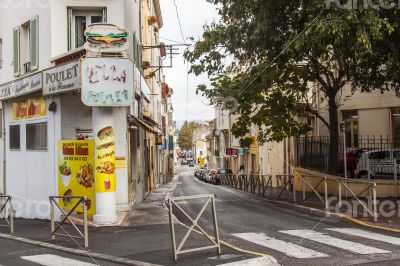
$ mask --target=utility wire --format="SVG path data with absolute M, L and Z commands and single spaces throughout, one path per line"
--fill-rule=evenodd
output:
M 184 44 L 186 44 L 185 38 L 183 32 L 182 26 L 179 13 L 178 7 L 176 3 L 176 0 L 173 0 L 175 6 L 177 18 L 178 19 L 179 27 L 182 39 Z

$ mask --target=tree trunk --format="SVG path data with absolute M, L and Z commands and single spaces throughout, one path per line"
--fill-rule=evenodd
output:
M 336 172 L 336 171 L 338 167 L 339 147 L 339 136 L 338 113 L 338 107 L 336 103 L 336 98 L 333 94 L 333 96 L 330 96 L 328 101 L 329 103 L 329 112 L 330 132 L 329 155 L 328 166 L 328 170 L 331 172 Z

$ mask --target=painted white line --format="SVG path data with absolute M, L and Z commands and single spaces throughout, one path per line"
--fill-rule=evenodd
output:
M 274 257 L 270 256 L 264 256 L 266 257 L 262 257 L 251 259 L 241 261 L 231 262 L 233 263 L 220 264 L 216 266 L 271 266 L 280 265 Z
M 96 266 L 96 264 L 92 264 L 72 259 L 66 258 L 60 256 L 49 254 L 43 254 L 45 255 L 25 256 L 21 257 L 22 259 L 46 266 Z
M 285 254 L 288 256 L 298 258 L 311 258 L 328 257 L 328 255 L 306 248 L 300 246 L 289 242 L 287 242 L 266 236 L 265 234 L 259 233 L 239 233 L 237 234 L 232 234 L 235 236 L 245 240 L 271 249 L 276 250 Z
M 290 230 L 286 231 L 279 231 L 282 233 L 288 234 L 294 236 L 310 240 L 316 242 L 328 245 L 355 253 L 360 254 L 370 254 L 385 253 L 389 253 L 390 251 L 380 249 L 361 244 L 341 239 L 332 237 L 318 232 L 307 230 Z
M 326 229 L 328 230 L 345 234 L 347 234 L 360 237 L 378 241 L 385 242 L 391 244 L 400 246 L 400 238 L 389 236 L 383 234 L 375 233 L 368 231 L 360 229 L 354 228 L 330 228 Z

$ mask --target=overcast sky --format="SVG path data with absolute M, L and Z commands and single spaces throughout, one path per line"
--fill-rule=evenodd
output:
M 182 30 L 185 38 L 190 37 L 197 39 L 203 34 L 203 25 L 212 22 L 217 16 L 215 6 L 208 3 L 204 0 L 175 0 L 177 5 L 182 26 Z M 187 66 L 182 55 L 185 48 L 180 46 L 180 55 L 174 55 L 173 68 L 165 68 L 164 71 L 168 85 L 173 88 L 174 94 L 172 98 L 174 107 L 174 117 L 179 127 L 186 119 L 186 72 Z M 200 95 L 196 95 L 196 89 L 198 84 L 209 84 L 207 75 L 197 77 L 189 74 L 188 120 L 209 120 L 214 118 L 214 108 L 208 105 L 208 100 Z M 175 7 L 174 0 L 160 0 L 164 24 L 163 28 L 160 31 L 160 37 L 165 38 L 179 42 L 183 42 Z M 174 44 L 174 42 L 163 39 L 159 40 L 168 44 Z M 163 64 L 169 64 L 169 60 L 165 60 Z M 189 39 L 187 43 L 191 43 Z

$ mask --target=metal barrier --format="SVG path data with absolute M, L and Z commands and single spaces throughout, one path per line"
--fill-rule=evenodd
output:
M 221 254 L 221 250 L 220 243 L 217 220 L 215 205 L 215 195 L 208 194 L 206 195 L 188 196 L 176 197 L 168 199 L 169 211 L 169 216 L 173 249 L 174 253 L 174 259 L 177 260 L 179 254 L 181 254 L 203 250 L 216 248 L 219 254 Z M 177 248 L 176 236 L 173 218 L 173 210 L 175 206 L 192 224 L 180 243 Z M 210 242 L 211 240 L 212 245 L 184 250 L 182 249 L 188 238 L 195 229 L 196 227 Z M 182 201 L 193 200 L 195 199 L 207 199 L 206 203 L 203 206 L 197 215 L 195 219 L 194 219 L 176 202 Z M 198 223 L 199 220 L 209 204 L 211 202 L 211 207 L 213 219 L 214 233 L 214 238 L 207 234 L 206 232 Z
M 271 175 L 262 175 L 262 194 L 259 195 L 263 195 L 261 196 L 265 197 L 265 194 L 268 189 L 269 188 L 270 188 L 270 192 L 271 198 L 273 195 L 273 187 L 272 180 L 273 176 Z
M 294 183 L 294 175 L 288 174 L 290 175 L 276 175 L 277 184 L 277 188 L 281 190 L 276 198 L 276 199 L 280 199 L 284 192 L 287 191 L 293 198 L 293 202 L 296 202 L 296 193 Z
M 54 240 L 56 235 L 60 236 L 69 237 L 73 239 L 77 238 L 80 239 L 84 239 L 84 247 L 88 248 L 89 244 L 88 235 L 88 227 L 87 206 L 86 204 L 88 199 L 84 196 L 49 196 L 50 203 L 51 229 L 51 239 Z M 82 205 L 83 211 L 83 223 L 84 231 L 82 232 L 73 221 L 70 217 L 76 210 L 80 204 Z M 66 200 L 64 199 L 71 200 L 78 200 L 72 209 L 67 213 L 61 208 L 57 202 L 58 199 Z M 78 234 L 78 236 L 71 236 L 63 226 L 68 220 Z M 60 210 L 63 215 L 62 221 L 58 224 L 55 220 L 55 210 L 54 205 Z M 66 234 L 57 233 L 58 229 L 62 229 Z M 55 229 L 55 223 L 57 223 L 57 227 Z
M 300 175 L 301 180 L 302 184 L 302 195 L 303 203 L 307 201 L 314 193 L 321 202 L 325 208 L 326 211 L 330 210 L 329 209 L 328 192 L 327 183 L 327 179 L 325 176 L 307 175 Z M 306 178 L 317 178 L 321 180 L 314 186 L 307 182 Z M 320 193 L 316 190 L 320 187 L 321 184 L 325 185 L 323 187 L 324 193 Z M 306 186 L 310 188 L 311 189 L 310 194 L 309 192 L 307 196 L 306 190 Z M 323 196 L 320 195 L 323 194 Z
M 374 182 L 355 179 L 350 179 L 338 178 L 338 205 L 340 209 L 342 206 L 342 185 L 343 187 L 344 185 L 346 193 L 348 190 L 352 196 L 352 198 L 348 201 L 351 202 L 354 200 L 357 200 L 368 214 L 369 214 L 374 217 L 374 221 L 377 221 L 377 215 L 378 217 L 377 211 L 376 190 L 376 183 Z M 368 185 L 365 189 L 360 192 L 361 193 L 356 194 L 348 187 L 346 183 L 360 183 Z M 368 205 L 365 204 L 365 202 L 361 201 L 359 197 L 365 192 L 367 191 L 371 192 L 372 189 L 372 210 L 369 209 Z
M 12 207 L 12 197 L 7 195 L 0 195 L 0 201 L 1 199 L 0 206 L 0 218 L 4 218 L 7 224 L 6 226 L 10 227 L 10 232 L 13 233 L 14 233 L 14 221 L 13 217 L 14 215 Z M 7 213 L 7 205 L 8 207 L 8 216 Z

